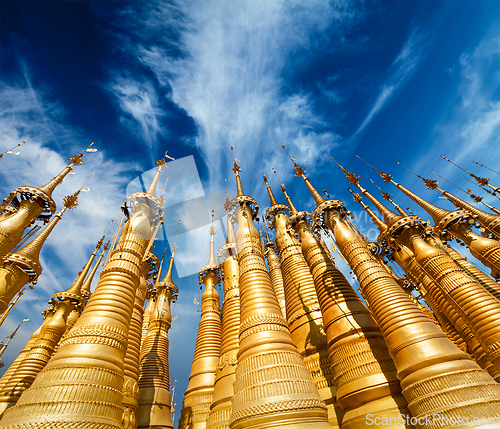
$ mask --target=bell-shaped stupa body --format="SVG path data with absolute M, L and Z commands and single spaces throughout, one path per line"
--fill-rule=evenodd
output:
M 337 389 L 337 400 L 345 412 L 342 422 L 342 428 L 363 428 L 367 425 L 366 416 L 370 414 L 374 418 L 387 418 L 387 427 L 402 427 L 399 416 L 409 416 L 406 400 L 401 393 L 401 389 L 394 364 L 390 355 L 379 327 L 368 309 L 363 303 L 347 280 L 337 268 L 316 235 L 311 231 L 308 213 L 300 211 L 291 217 L 289 224 L 299 235 L 304 256 L 311 269 L 322 315 L 329 348 L 333 379 Z
M 267 259 L 268 266 L 273 288 L 277 298 L 284 317 L 286 318 L 286 308 L 284 287 L 283 276 L 281 269 L 281 263 L 277 254 L 276 253 L 277 251 L 275 243 L 269 239 L 269 236 L 267 230 L 267 228 L 264 224 L 265 228 L 266 240 L 264 248 L 264 253 Z
M 199 281 L 204 284 L 204 290 L 201 299 L 201 316 L 189 381 L 188 387 L 184 395 L 183 406 L 179 423 L 179 429 L 205 429 L 206 427 L 213 396 L 216 373 L 218 365 L 221 345 L 221 333 L 222 329 L 220 315 L 220 307 L 219 296 L 216 287 L 220 280 L 220 271 L 215 258 L 214 241 L 215 230 L 212 225 L 210 232 L 212 238 L 210 242 L 210 255 L 209 262 L 199 270 Z
M 48 221 L 56 209 L 56 204 L 52 198 L 52 194 L 54 190 L 72 170 L 74 166 L 81 165 L 83 156 L 88 150 L 95 151 L 95 149 L 90 149 L 93 143 L 82 153 L 71 157 L 71 164 L 65 167 L 61 172 L 45 185 L 39 188 L 35 188 L 30 186 L 25 186 L 18 188 L 10 193 L 9 197 L 5 199 L 0 207 L 0 211 L 5 211 L 6 214 L 0 218 L 0 259 L 4 257 L 11 249 L 13 249 L 22 237 L 25 229 L 37 218 L 44 221 Z M 18 206 L 16 210 L 9 214 L 10 203 Z
M 137 417 L 137 428 L 152 428 L 156 429 L 165 428 L 173 428 L 171 408 L 169 364 L 168 356 L 169 350 L 168 332 L 171 326 L 172 319 L 171 314 L 171 302 L 177 300 L 178 290 L 172 279 L 173 272 L 174 254 L 172 254 L 167 272 L 164 278 L 155 284 L 152 290 L 150 299 L 154 300 L 155 304 L 150 311 L 147 331 L 142 346 L 140 358 L 139 391 Z M 161 265 L 158 275 L 160 279 L 161 271 Z
M 229 429 L 232 406 L 232 399 L 234 395 L 234 388 L 235 374 L 239 344 L 240 311 L 239 282 L 239 269 L 236 257 L 236 246 L 234 233 L 230 215 L 227 215 L 227 237 L 226 244 L 219 249 L 217 255 L 218 262 L 223 266 L 224 278 L 224 297 L 222 309 L 222 337 L 219 361 L 216 374 L 213 397 L 207 422 L 207 429 Z
M 14 372 L 8 381 L 0 391 L 0 415 L 4 413 L 6 409 L 12 406 L 16 403 L 23 392 L 30 387 L 36 377 L 44 368 L 56 350 L 59 343 L 63 336 L 68 330 L 67 322 L 71 315 L 79 315 L 85 304 L 85 300 L 81 293 L 81 288 L 90 269 L 93 259 L 95 258 L 98 247 L 97 246 L 75 281 L 66 291 L 57 293 L 52 297 L 50 302 L 54 304 L 54 311 L 52 316 L 44 321 L 37 336 L 37 339 L 19 366 Z
M 352 268 L 358 279 L 371 311 L 381 330 L 398 372 L 403 394 L 408 402 L 408 408 L 415 418 L 439 412 L 442 417 L 460 415 L 472 419 L 479 408 L 486 415 L 493 417 L 500 415 L 500 386 L 465 353 L 453 344 L 442 330 L 434 323 L 412 302 L 390 274 L 377 262 L 360 236 L 346 221 L 346 210 L 339 200 L 325 200 L 316 191 L 313 195 L 318 205 L 312 217 L 332 230 L 339 250 Z M 387 236 L 390 229 L 402 227 L 406 230 L 411 229 L 412 222 L 417 222 L 415 217 L 405 219 L 392 213 L 380 204 L 388 227 Z M 309 189 L 313 188 L 303 173 L 299 173 L 304 179 Z M 448 401 L 450 389 L 454 392 L 454 401 Z M 449 419 L 442 427 L 456 426 Z M 473 405 L 470 401 L 471 397 L 478 398 Z M 434 423 L 428 427 L 437 427 Z M 360 180 L 356 178 L 352 182 Z
M 316 384 L 312 380 L 310 374 L 292 339 L 272 286 L 271 280 L 265 264 L 260 237 L 253 223 L 257 207 L 254 199 L 243 194 L 239 172 L 239 166 L 235 165 L 238 194 L 232 201 L 232 208 L 236 213 L 238 226 L 236 238 L 240 276 L 240 294 L 241 310 L 240 343 L 234 391 L 230 429 L 285 428 L 306 429 L 310 428 L 323 429 L 330 429 L 326 406 L 320 398 Z
M 146 226 L 142 218 L 146 214 L 152 230 L 160 219 L 163 208 L 153 192 L 146 194 L 132 194 L 127 200 L 130 204 L 128 211 L 130 218 L 125 222 L 117 245 L 101 274 L 100 280 L 96 287 L 81 316 L 44 369 L 38 375 L 30 388 L 23 393 L 17 404 L 6 411 L 0 423 L 0 428 L 35 428 L 39 429 L 53 427 L 75 428 L 89 427 L 112 428 L 121 427 L 124 372 L 124 362 L 130 321 L 132 316 L 135 298 L 141 272 L 141 267 L 149 242 L 143 237 Z M 141 232 L 134 230 L 140 216 Z
M 318 388 L 320 396 L 328 407 L 328 421 L 333 428 L 338 427 L 343 413 L 336 400 L 336 390 L 334 384 L 326 336 L 319 304 L 312 275 L 302 253 L 300 242 L 288 232 L 289 217 L 279 204 L 275 204 L 268 209 L 266 216 L 272 226 L 276 231 L 275 241 L 280 257 L 284 283 L 286 310 L 286 317 L 292 338 L 299 352 L 303 356 L 305 364 Z M 267 180 L 264 175 L 271 201 L 275 200 Z M 292 203 L 291 207 L 292 217 L 297 215 L 297 211 Z

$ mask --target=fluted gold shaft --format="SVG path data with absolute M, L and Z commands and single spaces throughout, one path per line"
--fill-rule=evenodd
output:
M 139 286 L 136 291 L 134 306 L 129 328 L 126 353 L 124 359 L 124 380 L 122 405 L 124 409 L 123 411 L 122 420 L 123 429 L 137 429 L 138 390 L 140 347 L 141 341 L 144 306 L 148 285 L 145 276 L 149 268 L 149 264 L 146 260 L 142 265 L 142 274 L 140 278 Z
M 240 311 L 239 282 L 239 276 L 238 263 L 235 256 L 230 254 L 225 260 L 223 265 L 224 269 L 224 298 L 222 310 L 222 337 L 219 362 L 218 363 L 214 388 L 213 398 L 207 423 L 207 429 L 229 429 L 229 424 L 232 406 L 231 402 L 234 395 L 234 391 L 233 384 L 235 380 L 235 374 L 239 344 Z
M 381 332 L 371 314 L 341 272 L 337 269 L 319 241 L 311 231 L 307 222 L 304 220 L 296 224 L 295 229 L 300 235 L 302 250 L 313 276 L 326 333 L 332 366 L 334 381 L 337 388 L 337 399 L 346 413 L 342 421 L 342 429 L 365 427 L 367 423 L 365 416 L 369 414 L 375 417 L 392 417 L 395 423 L 400 415 L 409 415 L 405 398 L 401 395 L 401 389 L 394 365 Z M 402 427 L 396 423 L 386 427 Z
M 0 424 L 0 428 L 54 428 L 52 427 L 114 429 L 121 426 L 122 410 L 121 406 L 123 383 L 123 364 L 127 342 L 129 324 L 132 314 L 140 274 L 141 262 L 148 243 L 145 239 L 138 238 L 133 225 L 145 218 L 142 213 L 136 221 L 136 214 L 123 226 L 118 244 L 103 272 L 95 291 L 79 319 L 47 366 L 38 375 L 30 389 L 25 391 L 15 406 L 7 410 Z M 144 231 L 146 227 L 142 222 L 141 226 Z
M 421 291 L 429 305 L 440 322 L 443 329 L 454 343 L 461 349 L 470 352 L 481 367 L 489 372 L 492 377 L 498 380 L 499 373 L 486 355 L 481 345 L 470 329 L 453 306 L 448 301 L 443 293 L 436 283 L 428 276 L 416 260 L 412 251 L 405 246 L 401 246 L 400 250 L 394 252 L 395 261 L 418 283 L 423 290 Z
M 42 326 L 35 342 L 30 350 L 19 366 L 0 392 L 0 410 L 2 413 L 17 402 L 21 394 L 30 387 L 36 377 L 45 366 L 52 356 L 55 348 L 66 328 L 66 320 L 69 314 L 76 306 L 68 301 L 62 301 L 57 304 L 57 308 L 53 316 L 45 321 Z
M 275 428 L 318 429 L 332 429 L 327 422 L 326 406 L 319 396 L 317 388 L 305 366 L 302 358 L 295 346 L 273 290 L 269 274 L 266 268 L 259 235 L 252 221 L 253 212 L 245 201 L 237 207 L 238 230 L 236 235 L 240 276 L 241 321 L 240 332 L 240 345 L 234 386 L 235 392 L 232 405 L 231 429 Z
M 281 268 L 281 264 L 278 257 L 275 252 L 274 245 L 273 243 L 267 242 L 265 248 L 265 254 L 267 258 L 272 285 L 279 303 L 281 309 L 284 317 L 286 318 L 286 307 L 285 298 L 283 277 Z
M 318 388 L 321 397 L 327 406 L 328 412 L 328 421 L 332 427 L 339 427 L 343 413 L 336 400 L 336 390 L 331 369 L 331 363 L 328 357 L 329 353 L 326 336 L 319 304 L 312 275 L 302 253 L 302 249 L 299 241 L 290 235 L 287 230 L 288 215 L 281 213 L 274 216 L 274 226 L 276 230 L 275 242 L 279 251 L 284 282 L 287 321 L 289 326 L 292 338 L 299 352 L 304 358 L 305 364 Z
M 395 281 L 373 257 L 357 233 L 343 222 L 340 213 L 335 210 L 329 210 L 326 214 L 325 223 L 334 233 L 338 248 L 346 259 L 358 278 L 369 306 L 384 335 L 385 340 L 396 367 L 404 395 L 408 402 L 408 408 L 414 417 L 419 418 L 431 414 L 438 413 L 443 417 L 450 417 L 459 414 L 472 420 L 479 411 L 485 416 L 500 416 L 500 386 L 465 353 L 456 347 L 435 323 L 428 319 L 405 294 Z M 441 423 L 440 427 L 449 427 L 454 425 Z M 472 397 L 477 398 L 475 403 L 469 402 Z M 437 427 L 431 423 L 428 427 Z
M 219 358 L 221 343 L 221 328 L 219 295 L 216 289 L 215 275 L 212 271 L 203 278 L 205 289 L 202 295 L 201 308 L 201 316 L 189 381 L 188 387 L 185 393 L 179 424 L 179 429 L 205 429 L 211 404 L 212 404 L 215 379 Z

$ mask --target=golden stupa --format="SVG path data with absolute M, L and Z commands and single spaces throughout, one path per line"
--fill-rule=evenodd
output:
M 263 176 L 271 203 L 264 216 L 264 230 L 257 231 L 259 207 L 256 200 L 243 192 L 240 164 L 234 159 L 237 195 L 225 204 L 227 239 L 216 253 L 214 220 L 210 228 L 209 261 L 197 272 L 201 287 L 200 318 L 192 365 L 179 419 L 178 429 L 358 429 L 367 426 L 376 428 L 463 429 L 470 427 L 500 428 L 500 285 L 500 215 L 483 212 L 438 187 L 435 181 L 423 179 L 428 188 L 440 192 L 460 208 L 448 211 L 431 204 L 379 170 L 375 171 L 430 214 L 433 225 L 402 209 L 385 190 L 381 195 L 395 207 L 393 212 L 361 185 L 359 177 L 339 166 L 360 193 L 348 188 L 379 230 L 376 242 L 371 242 L 356 230 L 344 202 L 322 195 L 313 187 L 304 169 L 292 158 L 296 175 L 304 181 L 316 204 L 310 212 L 296 208 L 284 184 L 279 183 L 286 204 L 278 203 L 267 177 Z M 155 194 L 166 160 L 160 160 L 148 190 L 134 193 L 126 199 L 116 235 L 97 257 L 106 237 L 101 238 L 74 282 L 65 290 L 52 295 L 41 324 L 0 379 L 0 429 L 174 429 L 174 398 L 170 383 L 169 334 L 174 319 L 171 308 L 180 291 L 174 282 L 174 263 L 180 252 L 174 243 L 166 274 L 162 275 L 163 264 L 153 252 L 154 239 L 163 220 L 163 198 Z M 84 152 L 71 158 L 71 163 L 43 188 L 21 187 L 13 191 L 0 206 L 0 325 L 29 286 L 43 273 L 39 258 L 45 241 L 66 210 L 76 207 L 79 191 L 64 199 L 64 207 L 58 214 L 51 192 L 82 160 Z M 332 234 L 339 253 L 360 283 L 359 295 L 339 269 L 323 239 Z M 490 276 L 450 246 L 453 239 L 468 247 L 473 257 L 492 271 Z M 96 289 L 91 293 L 91 282 L 109 249 Z M 27 232 L 27 227 L 37 220 L 48 224 L 34 237 L 39 227 Z M 367 199 L 380 211 L 380 217 L 366 204 Z

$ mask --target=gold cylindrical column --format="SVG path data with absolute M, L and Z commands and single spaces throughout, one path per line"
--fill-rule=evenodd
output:
M 312 186 L 301 170 L 297 169 L 298 175 L 303 177 L 317 204 L 313 217 L 330 228 L 334 234 L 337 246 L 357 276 L 370 309 L 384 336 L 389 351 L 397 369 L 403 393 L 408 402 L 408 408 L 416 419 L 435 414 L 441 415 L 441 421 L 426 425 L 417 423 L 417 427 L 446 427 L 455 426 L 452 420 L 444 421 L 444 417 L 450 418 L 459 415 L 467 417 L 471 422 L 478 413 L 484 416 L 493 417 L 500 416 L 500 386 L 465 353 L 456 347 L 441 329 L 419 310 L 385 269 L 378 263 L 355 230 L 345 222 L 346 211 L 339 200 L 325 200 Z M 392 214 L 391 222 L 387 221 L 388 227 L 400 220 L 400 216 Z M 469 399 L 473 397 L 477 399 L 473 404 Z
M 279 258 L 276 253 L 276 247 L 274 242 L 270 241 L 266 226 L 265 226 L 266 240 L 264 253 L 267 259 L 272 285 L 279 303 L 281 309 L 284 317 L 286 318 L 286 307 L 285 298 L 283 277 L 281 269 L 281 264 Z
M 290 224 L 299 235 L 303 254 L 311 270 L 324 323 L 334 380 L 337 391 L 337 399 L 340 405 L 346 412 L 342 421 L 342 429 L 366 427 L 368 415 L 381 420 L 386 417 L 388 423 L 385 427 L 402 427 L 400 416 L 409 416 L 406 400 L 401 393 L 401 389 L 394 365 L 381 332 L 370 312 L 362 302 L 352 287 L 335 265 L 325 250 L 317 236 L 312 232 L 305 212 L 299 212 L 291 217 Z
M 169 347 L 168 333 L 172 322 L 170 304 L 177 299 L 178 289 L 172 280 L 174 255 L 172 254 L 167 272 L 164 278 L 155 284 L 151 293 L 154 297 L 155 305 L 149 313 L 148 327 L 141 351 L 137 418 L 137 427 L 143 429 L 162 429 L 166 428 L 173 429 L 170 394 L 169 363 L 168 357 Z M 158 271 L 158 278 L 160 278 L 161 270 Z
M 256 203 L 252 198 L 244 195 L 239 174 L 239 166 L 235 163 L 238 194 L 232 202 L 232 207 L 236 212 L 238 227 L 236 238 L 240 276 L 241 321 L 240 332 L 240 345 L 234 386 L 235 392 L 232 405 L 231 429 L 295 428 L 300 429 L 332 429 L 327 420 L 328 416 L 325 404 L 320 398 L 317 387 L 313 381 L 293 341 L 273 290 L 269 274 L 266 268 L 259 235 L 253 223 L 253 219 L 256 215 Z
M 213 397 L 215 378 L 219 360 L 221 341 L 221 327 L 219 295 L 215 287 L 220 281 L 220 274 L 215 257 L 213 236 L 216 234 L 213 225 L 210 231 L 212 238 L 210 245 L 210 258 L 208 264 L 201 268 L 199 275 L 200 283 L 204 284 L 205 288 L 201 298 L 201 316 L 189 381 L 188 387 L 185 393 L 179 423 L 179 429 L 205 429 Z
M 235 374 L 239 344 L 240 311 L 239 282 L 239 273 L 238 262 L 236 258 L 236 245 L 230 214 L 227 218 L 227 237 L 226 244 L 219 249 L 217 256 L 218 262 L 223 265 L 224 279 L 224 299 L 222 309 L 222 337 L 219 361 L 216 374 L 213 397 L 207 422 L 207 429 L 229 429 L 229 425 L 232 408 L 232 399 L 234 395 L 234 388 Z
M 124 359 L 124 376 L 122 406 L 123 406 L 122 423 L 123 429 L 137 429 L 137 419 L 138 397 L 139 361 L 144 305 L 148 287 L 146 277 L 150 268 L 148 261 L 144 261 L 142 265 L 142 270 L 139 282 L 139 286 L 136 291 L 133 311 L 128 333 L 127 347 Z
M 30 388 L 25 391 L 15 406 L 8 409 L 0 423 L 0 428 L 19 429 L 42 429 L 58 427 L 72 429 L 83 428 L 115 429 L 121 426 L 122 411 L 123 367 L 129 328 L 144 255 L 149 242 L 153 237 L 155 222 L 159 222 L 161 211 L 160 201 L 154 197 L 154 190 L 147 193 L 137 193 L 128 197 L 130 218 L 123 226 L 118 244 L 101 274 L 100 280 L 82 315 L 47 365 L 38 375 Z

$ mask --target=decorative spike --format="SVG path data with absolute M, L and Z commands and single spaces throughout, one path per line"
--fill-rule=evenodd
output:
M 354 155 L 358 158 L 364 162 L 368 165 L 381 176 L 385 183 L 387 183 L 391 181 L 393 176 L 389 174 L 383 172 L 377 169 L 370 164 L 362 158 L 357 155 Z
M 271 207 L 272 207 L 278 204 L 275 198 L 271 188 L 268 182 L 266 175 L 263 175 L 264 183 L 265 181 L 267 190 L 271 203 Z M 274 169 L 273 170 L 274 172 Z

